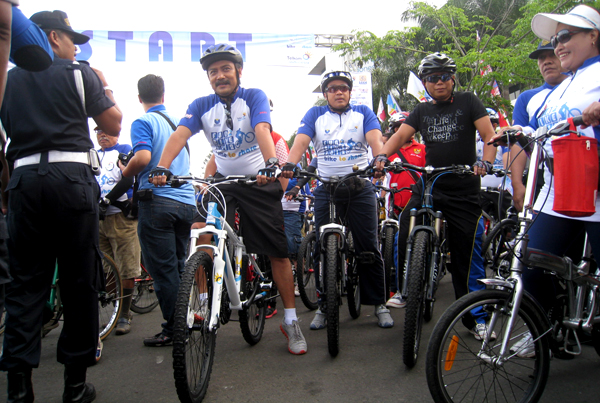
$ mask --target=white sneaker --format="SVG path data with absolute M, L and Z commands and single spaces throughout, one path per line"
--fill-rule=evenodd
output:
M 386 302 L 386 306 L 390 308 L 404 308 L 406 305 L 406 301 L 402 296 L 400 291 L 398 291 Z
M 386 308 L 385 304 L 380 304 L 382 305 L 375 306 L 375 315 L 377 316 L 378 320 L 378 326 L 384 328 L 390 328 L 394 326 L 394 322 L 393 319 L 390 314 L 390 310 Z
M 483 323 L 478 323 L 474 328 L 470 330 L 470 334 L 471 332 L 473 334 L 475 339 L 479 341 L 486 340 L 488 335 L 489 331 L 487 324 Z M 496 334 L 493 330 L 489 336 L 489 341 L 493 341 L 497 338 Z
M 307 353 L 307 344 L 299 326 L 298 321 L 293 321 L 291 325 L 287 325 L 284 318 L 280 324 L 280 329 L 287 339 L 288 341 L 288 348 L 289 352 L 295 355 L 299 355 Z
M 313 330 L 318 330 L 322 329 L 326 327 L 327 319 L 326 314 L 322 312 L 320 308 L 316 311 L 316 312 L 314 317 L 310 325 L 310 329 Z
M 533 342 L 532 336 L 530 332 L 528 332 L 523 335 L 523 337 L 519 340 L 512 346 L 511 345 L 510 351 L 513 355 L 515 352 L 517 356 L 521 358 L 531 358 L 535 357 L 535 346 Z
M 296 297 L 300 296 L 300 291 L 299 293 L 298 285 L 296 284 L 294 289 L 294 293 Z

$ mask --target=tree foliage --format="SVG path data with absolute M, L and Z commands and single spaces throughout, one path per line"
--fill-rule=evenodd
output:
M 444 6 L 437 8 L 424 2 L 413 1 L 402 17 L 405 22 L 414 21 L 417 25 L 400 31 L 391 31 L 381 38 L 367 31 L 356 32 L 354 41 L 339 45 L 334 49 L 343 53 L 357 55 L 355 61 L 359 66 L 372 62 L 374 67 L 372 75 L 374 99 L 385 98 L 390 91 L 399 94 L 398 103 L 403 110 L 412 110 L 417 101 L 406 93 L 409 71 L 416 72 L 420 61 L 425 55 L 439 51 L 446 53 L 457 62 L 457 90 L 474 91 L 486 105 L 503 109 L 510 115 L 512 109 L 509 98 L 509 88 L 526 90 L 543 84 L 536 62 L 527 57 L 535 49 L 540 40 L 531 32 L 531 21 L 534 15 L 541 12 L 562 13 L 583 2 L 597 8 L 600 1 L 550 0 L 450 0 Z M 502 97 L 492 97 L 490 93 L 494 79 L 499 87 Z M 489 65 L 492 71 L 485 75 L 481 73 Z

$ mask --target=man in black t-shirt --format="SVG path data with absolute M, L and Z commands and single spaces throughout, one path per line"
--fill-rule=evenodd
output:
M 449 166 L 454 164 L 473 165 L 474 176 L 460 176 L 453 174 L 441 175 L 436 181 L 433 192 L 433 209 L 442 211 L 448 224 L 448 239 L 451 258 L 448 268 L 452 275 L 456 298 L 486 287 L 477 283 L 477 279 L 485 277 L 481 249 L 483 226 L 478 198 L 480 187 L 479 175 L 484 175 L 492 170 L 496 149 L 490 145 L 485 147 L 482 161 L 476 162 L 476 130 L 480 133 L 486 144 L 494 133 L 487 111 L 479 99 L 470 92 L 454 92 L 456 66 L 453 60 L 444 54 L 437 53 L 425 56 L 419 67 L 419 76 L 434 101 L 419 104 L 403 124 L 384 146 L 376 159 L 378 168 L 382 168 L 388 155 L 408 141 L 416 131 L 420 131 L 427 149 L 426 165 L 436 167 Z M 400 217 L 400 229 L 398 237 L 398 267 L 405 267 L 405 253 L 411 208 L 420 208 L 423 188 L 418 185 Z M 474 323 L 469 327 L 476 339 L 481 340 L 487 335 L 484 312 L 473 312 Z
M 16 67 L 9 72 L 0 117 L 11 140 L 6 157 L 15 165 L 8 185 L 9 199 L 8 216 L 10 273 L 13 279 L 6 289 L 6 321 L 3 352 L 0 361 L 0 370 L 8 371 L 8 401 L 33 402 L 32 368 L 39 366 L 41 350 L 41 334 L 44 308 L 56 265 L 59 272 L 61 297 L 65 319 L 57 347 L 57 360 L 65 365 L 63 402 L 91 402 L 95 396 L 94 386 L 85 382 L 87 366 L 95 364 L 99 325 L 98 292 L 102 273 L 98 242 L 98 214 L 99 188 L 93 172 L 99 167 L 89 132 L 88 117 L 92 117 L 104 132 L 115 136 L 120 131 L 122 115 L 115 102 L 102 73 L 75 61 L 76 45 L 86 43 L 90 38 L 72 30 L 66 13 L 57 10 L 36 13 L 31 18 L 46 34 L 54 53 L 54 63 L 45 71 L 34 73 Z M 39 401 L 48 400 L 38 396 Z

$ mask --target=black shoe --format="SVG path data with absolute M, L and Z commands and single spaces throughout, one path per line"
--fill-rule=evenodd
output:
M 22 371 L 8 371 L 7 378 L 8 388 L 8 398 L 7 403 L 30 403 L 34 402 L 34 395 L 32 387 L 32 369 Z
M 63 403 L 89 403 L 94 401 L 96 396 L 96 392 L 93 385 L 85 382 L 87 367 L 82 366 L 66 365 L 64 374 L 65 386 L 63 396 Z
M 158 347 L 170 345 L 172 344 L 172 337 L 167 336 L 162 333 L 159 333 L 154 336 L 149 338 L 145 338 L 143 342 L 145 346 L 154 347 Z

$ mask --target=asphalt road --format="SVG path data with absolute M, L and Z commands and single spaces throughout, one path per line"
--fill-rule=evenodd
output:
M 448 275 L 440 287 L 433 321 L 423 329 L 421 355 L 416 366 L 409 371 L 401 361 L 404 310 L 392 310 L 396 325 L 391 329 L 379 329 L 371 306 L 364 306 L 361 316 L 355 320 L 351 319 L 344 305 L 341 310 L 340 340 L 341 346 L 339 355 L 335 358 L 330 357 L 327 350 L 326 331 L 309 331 L 309 325 L 313 315 L 302 304 L 300 298 L 296 298 L 302 328 L 308 343 L 308 353 L 300 357 L 288 354 L 286 340 L 279 330 L 282 312 L 267 321 L 263 338 L 258 345 L 251 347 L 243 340 L 238 323 L 231 321 L 220 329 L 217 337 L 215 359 L 206 402 L 408 402 L 415 403 L 432 401 L 426 383 L 424 362 L 426 345 L 435 322 L 444 308 L 452 302 L 452 287 Z M 105 341 L 102 360 L 88 371 L 88 380 L 96 386 L 98 403 L 145 402 L 178 402 L 173 379 L 171 347 L 150 348 L 142 346 L 142 339 L 160 331 L 161 315 L 158 307 L 153 312 L 143 315 L 134 314 L 131 333 L 123 336 L 110 335 Z M 584 354 L 569 361 L 552 359 L 550 377 L 542 402 L 598 402 L 599 391 L 600 359 L 591 346 L 584 346 Z M 54 330 L 43 339 L 43 348 L 40 367 L 34 371 L 33 379 L 36 402 L 49 403 L 62 403 L 63 367 L 56 362 L 56 346 L 60 328 Z M 6 377 L 0 376 L 0 402 L 5 398 Z

